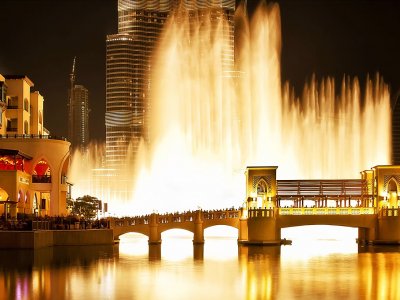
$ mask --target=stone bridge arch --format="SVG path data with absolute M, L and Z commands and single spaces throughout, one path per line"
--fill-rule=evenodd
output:
M 147 225 L 138 225 L 134 226 L 115 226 L 113 227 L 114 235 L 114 239 L 119 239 L 120 236 L 127 233 L 139 233 L 149 237 L 150 233 L 149 232 L 149 226 Z
M 192 222 L 178 222 L 176 223 L 158 224 L 160 234 L 170 230 L 177 229 L 184 230 L 190 232 L 194 234 L 195 229 L 194 228 L 194 223 Z
M 211 227 L 223 225 L 223 226 L 227 226 L 239 229 L 239 219 L 237 218 L 235 219 L 222 219 L 214 220 L 216 219 L 210 220 L 205 220 L 203 223 L 203 230 Z

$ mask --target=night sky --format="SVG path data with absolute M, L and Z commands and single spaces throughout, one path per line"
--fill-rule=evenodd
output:
M 0 0 L 0 24 L 1 32 L 0 55 L 0 74 L 25 74 L 35 83 L 35 89 L 39 90 L 45 99 L 45 107 L 44 118 L 45 126 L 54 135 L 67 136 L 67 104 L 69 81 L 73 57 L 77 55 L 77 84 L 81 84 L 88 88 L 90 105 L 90 137 L 101 142 L 105 137 L 104 115 L 105 111 L 105 45 L 106 35 L 117 33 L 117 0 Z M 338 83 L 344 75 L 357 76 L 363 85 L 367 75 L 374 76 L 378 72 L 390 86 L 393 95 L 400 91 L 400 0 L 366 0 L 362 1 L 348 0 L 281 0 L 276 2 L 280 4 L 282 29 L 282 81 L 288 80 L 295 88 L 297 94 L 301 93 L 304 84 L 314 73 L 317 79 L 328 76 L 334 77 Z M 250 14 L 259 1 L 248 1 Z

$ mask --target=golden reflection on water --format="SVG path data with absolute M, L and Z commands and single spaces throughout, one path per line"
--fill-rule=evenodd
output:
M 210 228 L 205 232 L 205 245 L 192 246 L 193 235 L 187 232 L 175 231 L 165 232 L 162 236 L 162 244 L 149 248 L 147 236 L 131 235 L 123 236 L 119 245 L 100 247 L 58 247 L 42 249 L 38 251 L 0 251 L 0 299 L 178 299 L 361 299 L 400 299 L 400 247 L 357 247 L 351 235 L 344 239 L 344 233 L 329 238 L 328 231 L 322 230 L 323 236 L 316 235 L 311 239 L 297 235 L 291 246 L 271 247 L 237 246 L 235 230 L 219 239 Z M 301 228 L 302 233 L 310 237 L 313 233 L 305 228 Z M 289 237 L 291 232 L 285 231 L 282 236 Z
M 361 277 L 360 286 L 364 287 L 366 288 L 360 288 L 360 291 L 365 290 L 365 299 L 400 299 L 400 273 L 399 269 L 400 259 L 398 252 L 400 248 L 395 248 L 396 253 L 364 253 L 358 257 L 357 267 L 360 279 Z M 377 273 L 380 276 L 376 276 Z

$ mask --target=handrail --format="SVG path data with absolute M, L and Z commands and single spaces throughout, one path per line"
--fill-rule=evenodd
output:
M 396 217 L 400 216 L 400 208 L 398 207 L 382 207 L 379 211 L 379 217 Z
M 314 208 L 307 208 L 303 207 L 301 208 L 279 208 L 279 214 L 282 215 L 370 215 L 375 214 L 375 208 L 371 207 L 354 207 L 338 208 L 334 207 Z
M 47 135 L 28 134 L 0 134 L 0 138 L 13 138 L 32 139 L 41 139 L 60 140 L 67 141 L 67 139 L 66 138 L 61 136 Z

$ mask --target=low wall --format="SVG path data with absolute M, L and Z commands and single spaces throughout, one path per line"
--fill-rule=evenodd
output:
M 98 245 L 113 244 L 114 242 L 113 233 L 113 229 L 93 229 L 91 230 L 61 230 L 53 231 L 53 238 L 55 246 L 80 245 Z
M 35 249 L 54 246 L 67 246 L 90 245 L 104 245 L 113 244 L 114 242 L 112 229 L 94 229 L 92 230 L 58 230 L 54 231 L 50 230 L 32 231 L 0 231 L 0 249 Z

